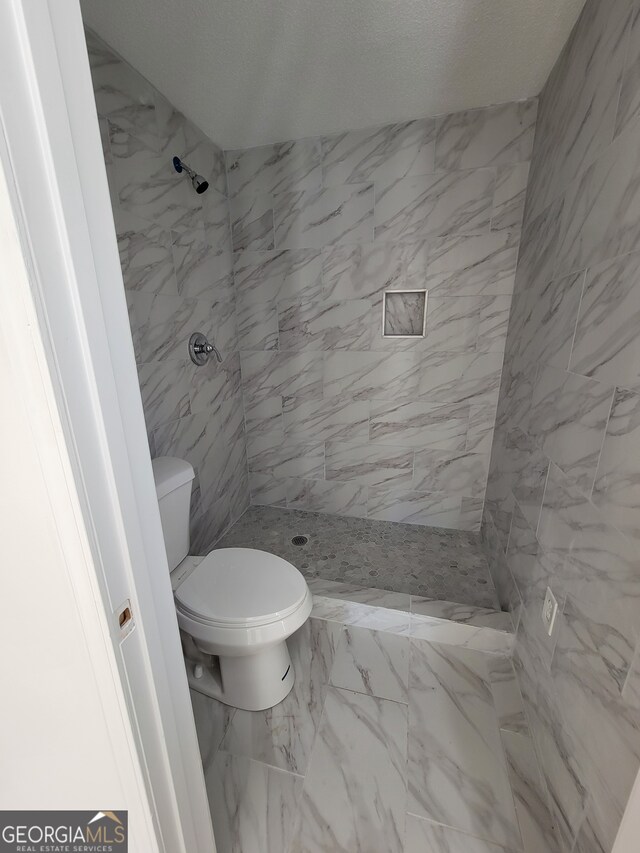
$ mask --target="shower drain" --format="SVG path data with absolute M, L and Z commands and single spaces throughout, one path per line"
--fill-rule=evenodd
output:
M 292 538 L 291 543 L 295 546 L 302 546 L 307 544 L 309 540 L 306 535 L 297 535 Z

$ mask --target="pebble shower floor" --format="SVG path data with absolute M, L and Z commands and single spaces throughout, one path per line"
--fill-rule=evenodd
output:
M 259 506 L 251 506 L 218 543 L 216 547 L 250 547 L 275 553 L 293 564 L 307 577 L 314 577 L 498 610 L 500 609 L 485 557 L 477 534 L 459 531 Z M 302 544 L 293 544 L 298 536 L 308 540 Z

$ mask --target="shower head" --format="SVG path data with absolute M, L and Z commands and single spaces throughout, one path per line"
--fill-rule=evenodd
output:
M 198 174 L 193 170 L 177 156 L 174 156 L 172 161 L 176 172 L 181 173 L 184 171 L 189 177 L 196 193 L 201 194 L 207 190 L 209 185 L 207 180 L 203 176 Z

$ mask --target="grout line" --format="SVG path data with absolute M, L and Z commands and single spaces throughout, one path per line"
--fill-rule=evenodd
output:
M 586 498 L 593 504 L 593 494 L 597 478 L 598 471 L 600 464 L 608 431 L 610 422 L 614 408 L 617 390 L 617 387 L 614 387 L 611 394 L 611 402 L 608 413 L 607 418 L 602 436 L 597 462 L 594 468 L 593 480 Z

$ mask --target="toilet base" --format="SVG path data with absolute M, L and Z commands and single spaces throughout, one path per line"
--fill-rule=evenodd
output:
M 282 641 L 250 655 L 215 657 L 206 662 L 201 659 L 197 661 L 186 658 L 186 663 L 189 686 L 193 689 L 233 707 L 251 711 L 260 711 L 273 707 L 286 697 L 294 685 L 295 676 L 286 641 Z M 196 667 L 202 667 L 201 677 L 196 677 Z

